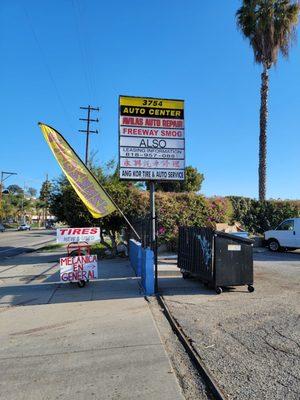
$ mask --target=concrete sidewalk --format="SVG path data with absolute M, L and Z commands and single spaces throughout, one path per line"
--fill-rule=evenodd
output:
M 58 253 L 53 254 L 28 254 L 11 260 L 11 265 L 0 263 L 0 339 L 1 343 L 0 354 L 1 372 L 0 377 L 0 396 L 2 400 L 83 399 L 157 399 L 172 400 L 183 399 L 181 391 L 164 349 L 147 303 L 140 292 L 138 281 L 134 276 L 127 260 L 100 261 L 99 275 L 100 279 L 91 283 L 81 289 L 74 285 L 58 283 L 58 267 L 55 259 L 59 257 Z

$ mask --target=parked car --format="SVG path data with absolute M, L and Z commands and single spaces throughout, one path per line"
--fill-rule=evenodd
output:
M 21 224 L 18 228 L 17 230 L 20 231 L 30 230 L 31 228 L 31 226 L 27 224 L 23 223 L 25 224 Z
M 0 232 L 4 232 L 5 230 L 5 229 L 4 225 L 0 223 Z
M 265 231 L 264 235 L 267 245 L 271 251 L 278 251 L 286 249 L 293 250 L 300 248 L 300 218 L 291 218 L 284 221 L 274 230 Z
M 45 229 L 55 229 L 55 227 L 54 222 L 50 221 L 47 221 L 45 225 Z

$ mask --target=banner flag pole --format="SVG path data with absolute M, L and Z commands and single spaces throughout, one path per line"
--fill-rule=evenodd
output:
M 39 122 L 38 124 L 41 129 L 45 139 L 49 146 L 62 170 L 76 193 L 95 219 L 101 218 L 111 213 L 116 210 L 120 213 L 139 240 L 140 240 L 140 237 L 135 229 L 118 205 L 116 203 L 103 187 L 95 176 L 83 162 L 74 150 L 59 132 L 50 126 Z

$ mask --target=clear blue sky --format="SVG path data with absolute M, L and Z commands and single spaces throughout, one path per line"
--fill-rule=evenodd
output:
M 252 50 L 236 29 L 235 13 L 241 2 L 237 0 L 224 1 L 174 0 L 170 1 L 154 0 L 150 2 L 138 0 L 121 1 L 71 0 L 2 0 L 0 6 L 1 93 L 0 98 L 1 120 L 1 170 L 16 171 L 19 176 L 6 182 L 39 188 L 47 172 L 51 180 L 59 175 L 60 170 L 48 148 L 37 125 L 38 120 L 48 123 L 60 131 L 83 158 L 85 137 L 76 130 L 85 128 L 78 118 L 85 116 L 78 107 L 90 104 L 101 107 L 99 129 L 100 134 L 92 137 L 91 148 L 97 152 L 97 159 L 103 163 L 118 156 L 118 95 L 122 94 L 184 99 L 186 103 L 186 125 L 187 163 L 198 168 L 205 176 L 202 192 L 206 195 L 240 195 L 257 197 L 258 129 L 260 77 L 260 67 L 254 64 Z M 268 198 L 300 198 L 299 172 L 300 82 L 300 47 L 296 44 L 292 49 L 288 62 L 280 59 L 277 68 L 271 72 L 268 156 Z

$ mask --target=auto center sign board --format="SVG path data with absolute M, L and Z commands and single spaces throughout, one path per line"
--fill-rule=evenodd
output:
M 57 229 L 57 234 L 56 239 L 57 237 L 57 243 L 64 243 L 66 244 L 76 242 L 88 242 L 86 243 L 99 242 L 100 240 L 100 228 L 98 227 L 94 227 L 90 228 L 61 228 Z
M 180 180 L 184 180 L 185 158 L 184 112 L 184 101 L 157 98 L 137 97 L 119 96 L 119 155 L 120 179 L 137 180 L 158 180 L 163 181 Z

